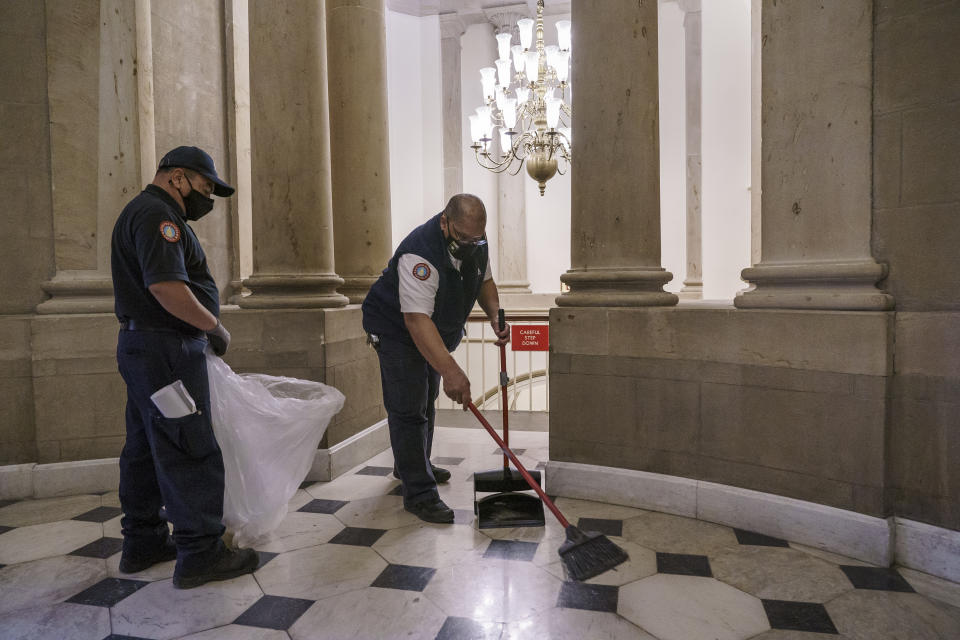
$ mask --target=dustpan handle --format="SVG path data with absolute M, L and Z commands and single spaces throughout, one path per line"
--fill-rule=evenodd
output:
M 475 406 L 472 402 L 468 402 L 467 407 L 471 410 L 504 453 L 514 464 L 530 487 L 534 490 L 547 506 L 565 529 L 571 526 L 570 524 L 521 463 Z
M 500 371 L 501 393 L 503 438 L 507 447 L 509 447 L 508 406 L 508 399 L 506 365 L 506 349 L 505 345 L 500 345 Z M 498 311 L 498 322 L 499 330 L 502 331 L 506 328 L 505 311 L 501 307 Z M 503 461 L 503 467 L 505 471 L 509 470 L 509 464 L 508 457 L 504 454 Z

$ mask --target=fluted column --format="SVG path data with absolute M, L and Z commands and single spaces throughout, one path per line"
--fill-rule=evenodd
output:
M 496 274 L 497 286 L 501 293 L 526 294 L 531 293 L 529 282 L 527 278 L 527 264 L 526 193 L 525 188 L 526 174 L 511 175 L 509 171 L 497 174 L 498 196 L 498 273 Z M 519 32 L 516 24 L 519 19 L 530 16 L 526 4 L 518 4 L 498 7 L 485 10 L 486 19 L 494 26 L 494 34 L 507 33 L 512 34 L 512 44 L 519 44 Z
M 701 102 L 702 72 L 701 59 L 702 41 L 701 0 L 679 0 L 679 7 L 684 11 L 685 55 L 686 167 L 686 272 L 680 297 L 689 298 L 701 298 L 703 293 L 702 258 L 702 225 L 701 202 L 702 173 L 701 162 Z
M 385 30 L 385 0 L 327 0 L 330 109 L 334 218 L 336 233 L 336 265 L 345 282 L 339 289 L 353 303 L 361 302 L 391 256 L 391 233 Z
M 572 5 L 572 34 L 576 49 L 572 70 L 574 162 L 571 172 L 571 269 L 560 278 L 571 289 L 556 299 L 559 306 L 643 306 L 676 304 L 678 296 L 662 291 L 673 275 L 660 266 L 657 2 L 602 2 L 598 0 L 583 0 Z
M 150 0 L 102 0 L 97 4 L 75 1 L 50 3 L 47 7 L 48 78 L 56 274 L 42 286 L 52 297 L 37 306 L 37 313 L 89 313 L 113 311 L 110 253 L 112 228 L 121 210 L 153 177 L 156 168 L 155 153 Z
M 444 200 L 463 191 L 463 144 L 462 125 L 463 119 L 461 93 L 461 38 L 467 28 L 463 20 L 456 12 L 439 15 L 441 42 L 441 67 L 442 113 L 443 120 L 442 135 Z
M 762 4 L 762 74 L 761 261 L 742 272 L 743 279 L 755 285 L 755 289 L 736 296 L 736 307 L 859 310 L 892 309 L 893 298 L 877 289 L 875 284 L 885 276 L 887 266 L 876 263 L 871 254 L 872 150 L 872 68 L 873 0 L 855 0 L 824 4 L 790 0 Z
M 252 294 L 237 301 L 244 308 L 309 308 L 345 306 L 347 299 L 335 291 L 343 281 L 334 271 L 334 266 L 325 44 L 325 15 L 322 1 L 310 0 L 258 0 L 249 4 L 253 261 L 253 275 L 243 282 Z

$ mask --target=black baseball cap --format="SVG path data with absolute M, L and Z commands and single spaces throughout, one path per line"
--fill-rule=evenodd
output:
M 235 192 L 235 188 L 222 181 L 218 176 L 211 156 L 201 149 L 194 146 L 179 146 L 166 154 L 159 163 L 159 169 L 180 168 L 185 168 L 193 170 L 211 180 L 214 184 L 213 194 L 220 197 L 229 197 Z

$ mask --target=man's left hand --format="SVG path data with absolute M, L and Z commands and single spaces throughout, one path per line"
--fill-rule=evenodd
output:
M 498 347 L 510 343 L 510 336 L 511 332 L 509 323 L 505 323 L 505 327 L 502 332 L 499 328 L 499 321 L 495 318 L 490 321 L 490 323 L 498 339 L 495 343 Z

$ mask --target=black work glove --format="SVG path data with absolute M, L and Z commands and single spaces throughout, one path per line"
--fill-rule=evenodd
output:
M 231 339 L 230 333 L 223 326 L 218 318 L 216 327 L 207 333 L 208 340 L 214 352 L 217 356 L 223 356 L 226 352 Z

